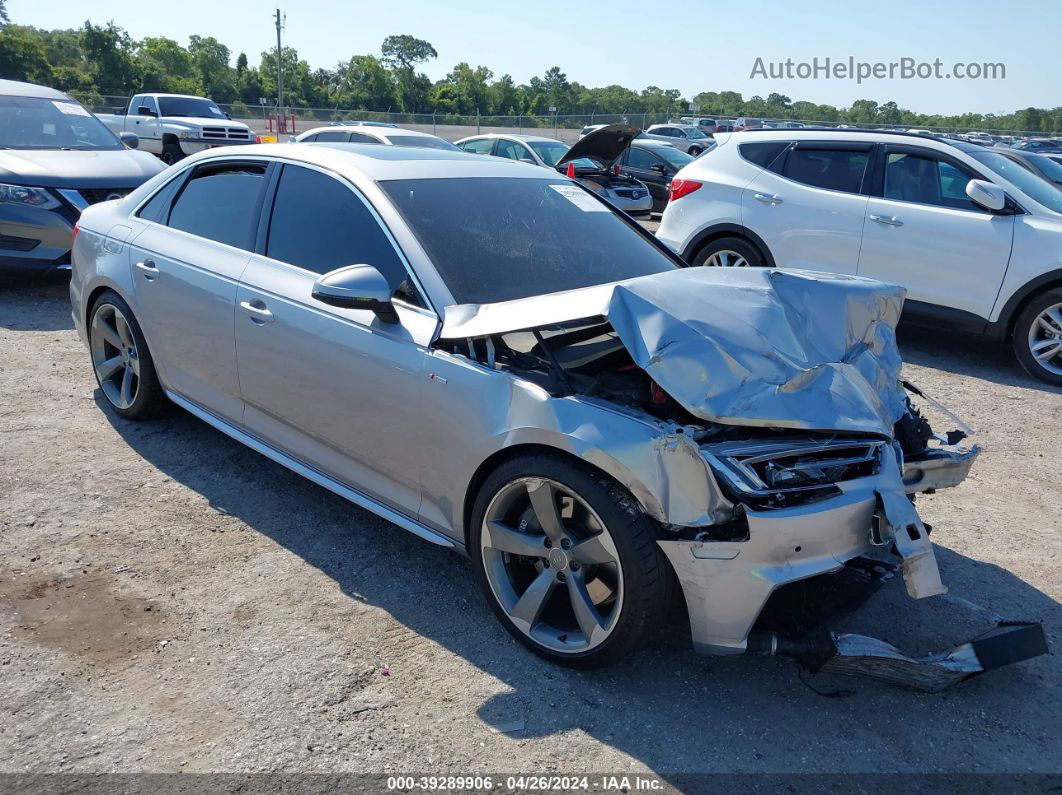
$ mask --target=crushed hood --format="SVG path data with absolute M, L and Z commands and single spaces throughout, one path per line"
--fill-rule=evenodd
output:
M 574 144 L 556 164 L 556 169 L 563 172 L 568 162 L 584 158 L 590 158 L 607 166 L 617 159 L 642 130 L 627 124 L 612 124 L 601 128 L 585 136 Z
M 871 433 L 889 436 L 905 409 L 906 396 L 900 381 L 901 362 L 894 334 L 906 293 L 902 288 L 865 279 L 830 274 L 760 268 L 738 269 L 688 268 L 570 292 L 484 306 L 447 307 L 441 337 L 455 339 L 501 333 L 591 317 L 606 317 L 637 365 L 692 415 L 720 424 Z

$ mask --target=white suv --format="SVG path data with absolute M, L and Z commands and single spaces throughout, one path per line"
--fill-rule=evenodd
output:
M 766 130 L 739 133 L 681 170 L 670 184 L 671 195 L 658 232 L 659 239 L 693 265 L 742 265 L 802 268 L 869 277 L 906 286 L 905 319 L 1011 342 L 1018 360 L 1034 376 L 1062 386 L 1062 191 L 996 151 L 976 145 L 917 135 L 847 130 Z

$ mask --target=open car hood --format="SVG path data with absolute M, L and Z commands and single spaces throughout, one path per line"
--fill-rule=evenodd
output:
M 641 130 L 628 124 L 612 124 L 590 133 L 575 143 L 556 165 L 557 170 L 563 171 L 568 162 L 582 158 L 591 158 L 608 166 L 619 157 Z
M 904 414 L 906 396 L 900 380 L 901 361 L 894 334 L 905 296 L 904 288 L 859 278 L 820 273 L 753 268 L 743 269 L 688 268 L 580 290 L 488 305 L 447 306 L 440 336 L 445 339 L 467 339 L 599 317 L 608 321 L 638 366 L 693 416 L 720 424 L 870 433 L 892 437 L 894 423 Z

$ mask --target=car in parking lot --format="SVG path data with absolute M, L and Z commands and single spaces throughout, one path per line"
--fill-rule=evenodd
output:
M 162 162 L 147 152 L 137 151 L 138 137 L 130 133 L 117 136 L 72 97 L 52 89 L 28 83 L 0 79 L 0 272 L 40 273 L 68 267 L 72 235 L 80 213 L 91 204 L 123 196 L 165 168 Z
M 459 149 L 472 153 L 500 157 L 553 169 L 566 174 L 570 165 L 574 179 L 588 189 L 600 195 L 615 206 L 633 217 L 648 217 L 653 207 L 653 199 L 648 187 L 632 176 L 617 172 L 614 166 L 630 144 L 640 133 L 639 128 L 618 124 L 598 127 L 571 147 L 555 139 L 519 134 L 484 134 L 461 139 L 455 144 Z
M 372 144 L 452 150 L 457 149 L 453 144 L 435 135 L 396 127 L 392 125 L 369 125 L 353 125 L 354 129 L 348 129 L 344 126 L 332 126 L 313 128 L 291 138 L 291 143 L 353 143 Z
M 658 237 L 694 265 L 763 265 L 867 276 L 906 287 L 905 318 L 943 328 L 950 333 L 971 333 L 1010 343 L 1018 360 L 1033 376 L 1062 385 L 1062 191 L 1009 158 L 1004 151 L 927 135 L 851 130 L 762 131 L 739 134 L 683 169 L 671 182 L 671 199 L 663 215 Z
M 690 268 L 606 202 L 553 171 L 459 151 L 340 144 L 265 145 L 192 155 L 125 198 L 86 210 L 74 245 L 71 312 L 108 410 L 130 421 L 154 416 L 172 402 L 254 450 L 425 539 L 468 553 L 485 600 L 508 631 L 531 650 L 558 663 L 582 667 L 612 663 L 663 625 L 674 584 L 685 594 L 695 648 L 706 653 L 735 654 L 755 646 L 749 632 L 769 595 L 785 584 L 833 571 L 876 546 L 896 548 L 912 598 L 943 593 L 932 544 L 908 494 L 955 485 L 965 477 L 979 451 L 962 445 L 962 433 L 935 436 L 901 379 L 894 333 L 902 300 L 901 288 L 828 274 Z
M 677 148 L 695 157 L 715 145 L 714 139 L 700 130 L 698 127 L 690 125 L 654 124 L 647 128 L 644 133 L 645 138 L 659 140 L 670 143 Z
M 739 117 L 734 122 L 732 131 L 737 132 L 754 129 L 760 129 L 764 127 L 764 120 L 760 118 L 750 117 Z
M 1007 148 L 998 151 L 1009 159 L 1025 167 L 1033 173 L 1051 182 L 1058 187 L 1062 187 L 1062 158 L 1053 158 L 1047 154 L 1021 150 L 1015 150 Z
M 719 122 L 716 118 L 696 117 L 682 117 L 678 120 L 680 124 L 698 127 L 704 133 L 710 135 L 718 130 Z
M 1013 145 L 1015 150 L 1045 153 L 1062 153 L 1062 140 L 1047 138 L 1036 138 L 1019 142 Z
M 630 176 L 645 184 L 652 195 L 653 205 L 653 212 L 661 212 L 666 205 L 670 195 L 669 188 L 671 180 L 679 170 L 690 163 L 695 158 L 666 142 L 636 138 L 617 162 L 622 173 Z

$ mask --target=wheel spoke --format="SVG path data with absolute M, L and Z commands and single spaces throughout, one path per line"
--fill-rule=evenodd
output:
M 514 618 L 521 620 L 532 626 L 537 622 L 547 601 L 557 584 L 556 573 L 550 568 L 546 568 L 534 579 L 513 607 L 511 614 Z
M 120 392 L 120 398 L 124 408 L 131 405 L 133 398 L 132 381 L 134 375 L 131 368 L 126 367 L 123 374 Z
M 116 329 L 111 326 L 102 316 L 102 313 L 97 313 L 93 322 L 94 326 L 108 343 L 113 347 L 120 349 L 122 346 L 122 340 Z
M 116 313 L 114 317 L 116 330 L 120 338 L 123 345 L 127 348 L 133 347 L 133 343 L 128 324 L 124 316 Z
M 572 546 L 568 552 L 570 556 L 584 565 L 615 563 L 616 559 L 616 551 L 608 548 L 612 544 L 606 543 L 606 538 L 603 533 L 591 537 Z
M 491 547 L 497 550 L 513 554 L 540 558 L 544 557 L 547 551 L 545 547 L 541 536 L 536 536 L 521 532 L 498 521 L 489 521 L 486 526 Z
M 1062 308 L 1055 306 L 1046 310 L 1040 317 L 1041 324 L 1043 324 L 1045 316 L 1054 326 L 1053 328 L 1045 326 L 1049 331 L 1058 332 L 1062 332 Z
M 554 543 L 559 544 L 567 535 L 557 505 L 557 493 L 551 484 L 543 480 L 528 485 L 528 492 L 533 509 L 541 527 L 545 533 Z
M 604 629 L 600 616 L 587 590 L 585 581 L 582 572 L 570 572 L 567 578 L 567 588 L 576 620 L 587 641 L 593 643 L 593 634 Z
M 98 378 L 101 383 L 112 377 L 122 366 L 122 357 L 119 355 L 106 360 L 98 365 L 96 369 Z
M 1062 351 L 1062 341 L 1056 339 L 1040 340 L 1031 346 L 1031 350 L 1034 356 L 1038 361 L 1045 362 L 1052 359 Z
M 134 375 L 139 378 L 140 374 L 140 369 L 139 360 L 135 349 L 130 352 L 130 356 L 128 364 L 129 368 L 133 371 Z

